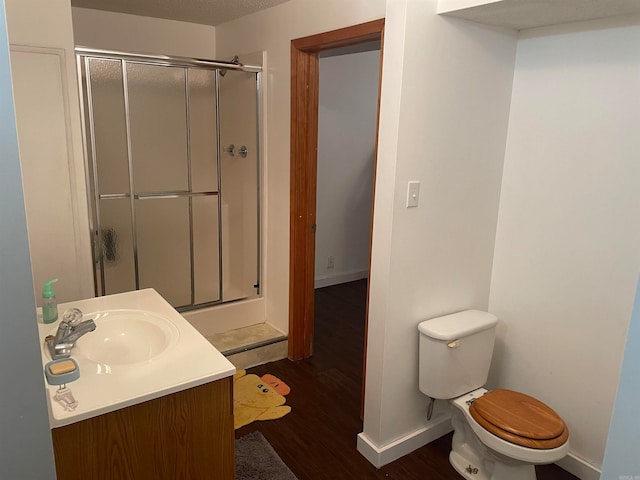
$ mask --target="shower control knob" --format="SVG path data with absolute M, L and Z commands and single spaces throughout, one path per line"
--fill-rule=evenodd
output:
M 231 156 L 235 156 L 235 146 L 234 144 L 230 144 L 229 146 L 223 149 L 223 150 Z

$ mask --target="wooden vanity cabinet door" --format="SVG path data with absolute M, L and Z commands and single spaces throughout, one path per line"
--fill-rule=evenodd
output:
M 148 479 L 187 480 L 216 479 L 225 480 L 234 478 L 234 442 L 232 390 L 232 377 L 223 379 L 52 430 L 56 468 L 58 480 L 139 480 Z

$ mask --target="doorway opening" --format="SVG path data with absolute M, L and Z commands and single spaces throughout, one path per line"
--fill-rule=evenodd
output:
M 320 52 L 378 41 L 381 45 L 380 52 L 381 57 L 384 27 L 384 18 L 362 24 L 294 40 L 291 44 L 291 172 L 290 253 L 289 352 L 289 359 L 298 360 L 311 356 L 313 352 L 316 225 L 317 167 L 318 133 L 319 64 Z M 380 57 L 378 76 L 378 104 L 382 61 Z M 375 159 L 372 176 L 375 181 Z M 366 331 L 365 327 L 365 356 L 366 352 Z M 370 260 L 367 266 L 367 277 L 370 264 Z

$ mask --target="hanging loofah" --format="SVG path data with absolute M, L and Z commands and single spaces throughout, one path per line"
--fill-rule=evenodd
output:
M 103 255 L 104 260 L 111 263 L 115 262 L 119 259 L 118 242 L 118 236 L 115 230 L 111 227 L 101 228 L 101 235 Z

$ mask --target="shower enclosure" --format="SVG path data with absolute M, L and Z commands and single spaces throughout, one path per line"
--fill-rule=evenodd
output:
M 204 61 L 180 58 L 144 56 L 124 53 L 77 49 L 78 72 L 82 88 L 82 104 L 93 239 L 95 288 L 97 296 L 153 287 L 179 311 L 260 296 L 259 116 L 261 69 L 236 63 Z

